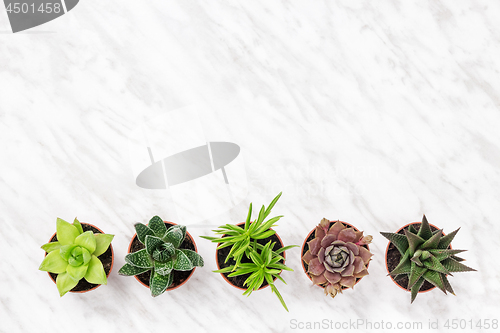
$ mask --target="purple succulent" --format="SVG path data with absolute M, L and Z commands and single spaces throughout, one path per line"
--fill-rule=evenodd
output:
M 344 226 L 339 220 L 330 227 L 330 221 L 324 218 L 316 228 L 315 233 L 315 238 L 308 243 L 309 249 L 302 258 L 308 266 L 308 272 L 314 284 L 324 287 L 325 294 L 335 297 L 338 292 L 342 292 L 342 287 L 349 288 L 353 288 L 357 278 L 368 275 L 367 266 L 372 256 L 371 252 L 363 246 L 371 242 L 373 236 L 363 236 L 363 231 L 357 231 L 353 228 Z

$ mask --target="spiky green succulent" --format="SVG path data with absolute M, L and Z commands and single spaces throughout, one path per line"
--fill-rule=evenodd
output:
M 108 248 L 114 236 L 109 234 L 95 234 L 91 231 L 84 232 L 80 222 L 75 218 L 73 224 L 71 224 L 57 217 L 56 227 L 57 231 L 57 241 L 44 244 L 41 248 L 48 253 L 38 269 L 52 273 L 57 274 L 56 283 L 57 288 L 61 297 L 76 286 L 82 278 L 93 284 L 107 284 L 107 278 L 102 263 L 98 257 L 104 253 Z
M 465 260 L 455 255 L 465 251 L 448 248 L 460 228 L 444 236 L 442 230 L 436 230 L 433 232 L 424 214 L 418 232 L 411 223 L 408 228 L 404 230 L 404 234 L 380 232 L 382 235 L 392 242 L 401 255 L 401 260 L 395 269 L 389 273 L 396 281 L 404 277 L 408 277 L 408 290 L 411 290 L 411 303 L 414 301 L 422 285 L 427 281 L 438 288 L 446 294 L 448 292 L 455 294 L 448 280 L 447 276 L 455 272 L 476 271 L 460 262 Z
M 166 225 L 160 217 L 154 216 L 147 225 L 140 223 L 135 224 L 135 228 L 138 240 L 145 245 L 145 248 L 135 252 L 127 254 L 125 258 L 126 264 L 119 270 L 118 274 L 128 276 L 136 275 L 151 271 L 150 284 L 151 295 L 154 297 L 163 294 L 173 281 L 173 271 L 189 271 L 196 267 L 202 267 L 204 264 L 203 259 L 197 252 L 187 249 L 180 249 L 186 235 L 186 227 L 181 225 L 174 225 L 167 229 Z

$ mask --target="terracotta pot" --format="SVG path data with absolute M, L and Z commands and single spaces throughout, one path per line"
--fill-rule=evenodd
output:
M 171 291 L 180 287 L 186 283 L 193 274 L 196 267 L 195 267 L 190 271 L 172 271 L 174 275 L 174 280 L 171 286 L 167 288 L 167 291 Z M 148 288 L 149 288 L 149 279 L 151 271 L 147 271 L 147 272 L 134 276 L 139 283 Z M 135 242 L 139 244 L 135 252 L 139 250 L 145 246 L 138 241 L 136 232 L 129 243 L 128 253 L 131 253 L 132 247 Z M 193 237 L 186 230 L 186 237 L 181 245 L 181 249 L 186 239 L 189 239 L 192 244 L 193 248 L 188 248 L 197 252 L 197 248 Z M 167 229 L 172 226 L 177 225 L 176 223 L 164 221 Z M 180 277 L 180 282 L 175 284 L 176 275 Z
M 264 245 L 269 242 L 270 239 L 276 236 L 278 242 L 274 246 L 275 251 L 276 250 L 285 246 L 277 233 L 274 234 L 274 235 L 268 238 L 262 240 L 258 240 L 257 243 Z M 247 288 L 241 287 L 236 285 L 228 279 L 232 279 L 225 276 L 231 273 L 220 273 L 226 282 L 238 289 L 245 291 L 247 290 Z M 218 270 L 225 267 L 230 266 L 230 263 L 222 267 L 220 266 L 218 258 L 219 256 L 219 250 L 216 250 L 215 256 L 215 260 L 217 265 Z M 258 290 L 264 289 L 269 286 L 265 280 Z M 252 262 L 244 256 L 241 262 Z M 243 222 L 235 225 L 239 227 L 244 227 L 245 222 Z M 286 251 L 281 254 L 286 260 Z M 218 246 L 221 244 L 219 243 L 216 245 Z M 277 279 L 274 277 L 273 281 Z M 242 275 L 245 276 L 245 280 L 247 275 Z M 271 227 L 270 230 L 274 230 Z M 282 263 L 284 261 L 279 261 Z M 225 235 L 221 236 L 224 237 Z M 230 247 L 226 248 L 229 249 Z
M 306 264 L 305 263 L 302 259 L 302 258 L 307 251 L 308 249 L 305 248 L 308 241 L 310 241 L 309 239 L 316 229 L 316 226 L 314 229 L 309 232 L 304 241 L 302 245 L 301 252 L 301 261 L 303 270 L 307 277 L 312 281 L 311 277 L 310 276 L 307 272 Z M 344 226 L 353 228 L 355 231 L 359 231 L 357 228 L 352 225 L 348 223 L 343 221 L 340 221 Z M 357 278 L 355 284 L 357 284 L 363 277 L 359 278 Z M 330 227 L 335 223 L 338 221 L 331 221 L 330 222 Z M 362 245 L 368 250 L 369 250 L 369 246 L 367 245 Z M 343 287 L 342 285 L 342 290 L 349 289 L 351 288 Z M 318 285 L 314 285 L 318 287 L 324 288 L 325 287 Z M 366 265 L 367 270 L 368 269 L 370 262 Z
M 390 272 L 388 265 L 388 260 L 387 258 L 390 246 L 391 246 L 392 242 L 389 242 L 386 248 L 385 255 L 385 263 L 387 272 L 390 273 Z M 396 233 L 399 233 L 410 225 L 419 225 L 422 223 L 420 222 L 413 222 L 407 224 L 396 231 Z M 410 292 L 411 290 L 405 288 L 396 281 L 394 280 L 393 276 L 389 275 L 394 283 L 403 290 Z M 431 287 L 427 287 L 427 289 L 423 290 L 419 290 L 418 294 L 419 293 L 424 293 L 432 290 L 437 287 L 431 285 Z M 431 227 L 432 231 L 439 230 L 439 228 L 438 228 L 432 224 L 429 223 L 430 227 Z M 431 284 L 426 281 L 422 286 L 421 289 L 427 284 Z M 449 245 L 448 248 L 451 249 L 451 245 Z M 445 236 L 445 234 L 443 231 L 443 236 Z M 397 251 L 397 249 L 394 250 Z
M 98 284 L 92 284 L 88 282 L 84 279 L 81 279 L 79 283 L 71 290 L 68 292 L 77 293 L 84 293 L 95 289 L 102 285 Z M 111 262 L 109 268 L 104 267 L 106 274 L 107 278 L 108 278 L 112 270 L 114 262 L 114 254 L 113 249 L 111 243 L 106 252 L 102 254 L 99 258 L 109 257 L 109 254 L 111 254 Z M 91 224 L 81 222 L 82 228 L 84 232 L 89 230 L 95 233 L 99 233 L 103 234 L 104 232 L 102 230 Z M 57 274 L 52 273 L 48 272 L 50 278 L 56 283 Z M 51 238 L 49 242 L 53 242 L 57 241 L 56 233 L 54 233 Z M 107 266 L 107 263 L 103 262 L 103 266 Z M 48 255 L 46 251 L 45 256 Z M 96 230 L 92 230 L 93 227 Z M 89 287 L 85 289 L 85 287 Z

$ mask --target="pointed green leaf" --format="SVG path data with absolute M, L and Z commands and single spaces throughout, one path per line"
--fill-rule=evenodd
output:
M 64 260 L 68 261 L 72 254 L 72 251 L 79 245 L 71 244 L 67 244 L 69 245 L 64 245 L 60 247 L 59 252 L 60 255 Z
M 175 253 L 176 259 L 174 263 L 174 270 L 181 271 L 188 271 L 193 269 L 194 267 L 188 256 L 183 252 L 179 250 L 176 250 Z
M 93 254 L 97 256 L 99 256 L 105 253 L 109 247 L 110 244 L 114 237 L 114 235 L 106 234 L 94 234 L 94 235 L 96 242 L 96 248 Z
M 476 270 L 465 265 L 451 258 L 448 258 L 444 260 L 440 263 L 450 272 L 461 272 L 472 271 L 476 271 Z
M 78 280 L 73 279 L 68 273 L 61 273 L 63 274 L 58 274 L 56 280 L 56 285 L 58 290 L 61 297 L 65 295 L 66 293 L 72 289 L 78 284 Z
M 53 273 L 58 274 L 66 272 L 66 267 L 68 266 L 68 262 L 62 258 L 59 252 L 60 251 L 53 251 L 47 254 L 47 255 L 42 262 L 39 268 L 39 270 L 45 271 Z
M 422 239 L 427 240 L 432 237 L 432 230 L 424 214 L 422 221 L 421 225 L 420 223 L 420 228 L 417 235 L 422 238 Z
M 281 295 L 278 290 L 274 285 L 274 284 L 268 282 L 271 287 L 272 290 L 276 295 L 280 301 L 280 302 L 287 312 L 289 312 L 289 311 Z
M 395 233 L 380 232 L 383 236 L 389 240 L 398 250 L 402 256 L 404 255 L 407 250 L 409 246 L 407 238 L 403 235 Z
M 163 220 L 158 216 L 155 216 L 151 218 L 149 222 L 148 227 L 153 230 L 155 236 L 159 238 L 165 237 L 164 236 L 167 230 L 166 226 Z
M 154 236 L 154 231 L 147 226 L 141 223 L 136 223 L 134 226 L 138 238 L 141 243 L 143 244 L 145 243 L 145 239 L 147 235 L 151 235 Z
M 259 235 L 255 235 L 251 237 L 254 239 L 265 239 L 275 234 L 276 232 L 273 230 L 269 230 Z
M 162 243 L 161 245 L 156 248 L 153 252 L 153 259 L 156 261 L 165 262 L 169 260 L 175 253 L 175 249 L 173 245 L 170 243 Z
M 83 233 L 83 229 L 81 224 L 77 218 L 75 218 L 73 224 L 77 229 L 80 235 L 81 234 Z
M 127 263 L 123 266 L 122 266 L 118 272 L 119 275 L 130 276 L 141 274 L 151 269 L 149 268 L 143 268 L 131 265 L 128 263 Z
M 150 257 L 146 251 L 146 249 L 141 249 L 141 250 L 131 253 L 127 254 L 125 257 L 125 261 L 130 264 L 137 267 L 146 268 L 151 268 L 153 267 L 153 263 Z
M 418 292 L 423 284 L 425 280 L 422 276 L 413 286 L 411 289 L 411 302 L 412 304 L 418 294 Z
M 442 237 L 437 247 L 439 249 L 447 249 L 456 235 L 460 229 L 461 228 L 459 228 L 454 231 Z
M 154 297 L 158 296 L 165 292 L 168 287 L 172 284 L 173 278 L 173 274 L 163 275 L 159 274 L 155 271 L 151 276 L 150 281 L 150 285 L 151 295 Z
M 439 261 L 442 261 L 447 258 L 459 253 L 464 252 L 466 251 L 464 250 L 444 249 L 433 249 L 428 251 L 435 256 Z
M 417 231 L 413 224 L 410 224 L 408 227 L 408 231 L 413 233 L 416 234 L 417 234 Z
M 53 251 L 58 250 L 60 249 L 61 245 L 58 241 L 54 242 L 46 243 L 40 247 L 48 253 L 49 253 Z
M 414 287 L 412 286 L 426 273 L 427 269 L 426 267 L 422 267 L 418 266 L 415 262 L 412 262 L 411 265 L 411 272 L 409 276 L 408 288 Z
M 409 251 L 407 251 L 401 259 L 399 263 L 396 267 L 391 273 L 390 271 L 390 275 L 409 274 L 411 270 L 411 262 L 409 258 Z
M 152 255 L 154 250 L 161 244 L 165 243 L 164 242 L 163 240 L 155 236 L 150 235 L 146 235 L 145 240 L 145 247 L 148 254 Z
M 446 291 L 444 287 L 444 284 L 441 277 L 442 274 L 432 270 L 428 270 L 423 274 L 424 279 L 440 289 L 441 290 L 446 294 Z
M 82 265 L 77 267 L 70 265 L 68 265 L 66 271 L 73 279 L 78 281 L 82 279 L 85 275 L 87 271 L 88 267 L 88 265 Z
M 264 215 L 263 219 L 265 219 L 270 213 L 272 209 L 275 205 L 281 196 L 282 194 L 282 192 L 280 192 L 271 202 L 268 206 L 264 213 Z
M 409 230 L 405 229 L 404 231 L 406 236 L 408 240 L 409 246 L 409 253 L 412 258 L 414 254 L 417 249 L 419 249 L 420 245 L 424 243 L 426 241 L 425 240 L 417 235 L 414 234 L 407 231 Z
M 202 267 L 204 266 L 204 262 L 202 257 L 197 252 L 187 249 L 180 249 L 179 251 L 183 252 L 189 259 L 193 265 L 198 267 Z
M 453 255 L 451 256 L 450 257 L 450 258 L 458 262 L 461 262 L 466 260 L 464 259 L 459 257 L 454 255 Z
M 174 261 L 172 259 L 165 262 L 154 261 L 154 272 L 164 276 L 170 274 L 173 269 L 174 265 Z
M 96 248 L 97 243 L 93 233 L 92 231 L 88 231 L 76 237 L 74 243 L 81 246 L 85 248 L 92 254 L 93 254 Z
M 252 212 L 252 203 L 250 203 L 249 209 L 246 221 L 244 227 L 245 232 L 247 230 L 248 230 L 250 223 Z
M 257 232 L 260 234 L 262 232 L 266 231 L 276 225 L 273 224 L 280 220 L 283 216 L 282 214 L 281 216 L 277 216 L 273 218 L 270 219 L 263 224 L 259 228 Z
M 455 295 L 454 291 L 446 276 L 447 275 L 443 275 L 440 277 L 442 277 L 444 285 L 446 290 L 452 294 Z
M 57 230 L 57 238 L 60 244 L 63 245 L 73 244 L 75 240 L 79 235 L 80 234 L 77 228 L 73 225 L 59 218 L 57 218 L 56 226 Z
M 165 234 L 163 238 L 164 241 L 172 244 L 176 249 L 179 248 L 183 241 L 185 237 L 186 231 L 186 226 L 176 225 L 171 227 L 170 227 Z
M 83 248 L 81 248 L 82 252 L 83 264 L 86 265 L 90 262 L 91 258 L 91 254 L 90 253 L 87 249 Z
M 424 250 L 429 249 L 436 249 L 439 243 L 442 236 L 442 230 L 438 230 L 440 231 L 436 233 L 431 236 L 428 240 L 424 242 L 420 248 L 420 249 Z
M 105 272 L 101 261 L 94 255 L 92 255 L 92 257 L 88 265 L 88 268 L 86 273 L 84 277 L 89 283 L 98 284 L 107 284 L 107 280 Z

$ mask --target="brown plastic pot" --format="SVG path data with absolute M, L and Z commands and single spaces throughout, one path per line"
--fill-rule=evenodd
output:
M 273 249 L 277 250 L 278 249 L 284 247 L 284 245 L 281 239 L 277 233 L 272 236 L 262 240 L 256 241 L 264 246 L 272 237 L 276 236 L 279 243 L 275 244 Z M 224 280 L 232 286 L 236 288 L 245 291 L 248 289 L 236 285 L 228 279 L 231 279 L 226 276 L 231 273 L 220 273 Z M 216 250 L 215 255 L 215 259 L 217 266 L 218 270 L 225 267 L 230 266 L 229 264 L 223 267 L 220 266 L 218 258 L 219 250 Z M 265 280 L 258 290 L 262 290 L 268 286 L 268 284 Z M 240 227 L 244 226 L 245 222 L 243 222 L 236 225 L 236 226 Z M 286 251 L 282 253 L 283 258 L 287 259 L 286 258 Z M 243 257 L 242 262 L 252 262 L 250 261 L 245 261 L 246 257 Z M 221 244 L 219 243 L 216 245 L 218 246 Z M 272 280 L 274 281 L 277 279 L 275 278 Z M 270 230 L 274 230 L 271 227 Z M 284 261 L 279 261 L 282 263 Z M 224 237 L 225 235 L 221 236 Z
M 387 258 L 390 246 L 391 246 L 392 242 L 389 242 L 386 248 L 385 255 L 385 263 L 387 272 L 390 273 L 390 271 L 388 265 L 388 260 Z M 405 229 L 409 227 L 409 225 L 421 225 L 422 222 L 413 222 L 407 224 L 396 231 L 396 233 L 400 233 L 403 229 Z M 405 288 L 396 281 L 394 280 L 393 276 L 389 275 L 394 283 L 403 290 L 409 292 L 410 292 L 410 290 Z M 427 287 L 427 289 L 423 290 L 419 290 L 418 293 L 424 293 L 432 290 L 436 288 L 435 286 L 431 285 L 431 287 Z M 439 230 L 439 228 L 434 225 L 429 223 L 430 227 L 431 227 L 432 231 Z M 431 284 L 426 281 L 425 281 L 421 288 L 421 289 L 427 284 Z M 452 249 L 451 244 L 447 248 Z M 447 235 L 443 231 L 443 236 Z
M 167 288 L 167 291 L 171 291 L 180 287 L 186 283 L 193 274 L 196 267 L 195 267 L 190 271 L 183 272 L 177 271 L 172 271 L 174 275 L 174 280 L 171 286 Z M 139 283 L 148 288 L 149 288 L 149 278 L 151 271 L 147 271 L 147 272 L 134 276 Z M 192 244 L 194 248 L 190 248 L 198 253 L 197 249 L 196 244 L 193 237 L 186 230 L 186 237 L 181 245 L 181 249 L 187 237 Z M 129 243 L 128 253 L 131 253 L 133 243 L 136 242 L 140 244 L 144 249 L 144 245 L 138 241 L 137 234 L 135 233 L 131 240 L 130 245 Z M 167 229 L 172 226 L 177 225 L 177 224 L 172 222 L 164 221 L 165 225 L 166 225 Z M 174 285 L 176 275 L 181 275 L 182 277 L 180 282 Z M 133 252 L 140 250 L 139 248 Z
M 309 239 L 316 229 L 316 226 L 314 229 L 309 232 L 304 241 L 302 245 L 301 252 L 301 261 L 303 270 L 307 277 L 312 281 L 312 279 L 308 273 L 307 272 L 306 264 L 302 258 L 307 251 L 305 247 Z M 342 221 L 330 221 L 330 228 L 334 223 L 339 222 L 341 222 L 344 226 L 353 228 L 355 231 L 359 231 L 357 228 L 350 224 L 346 222 Z M 363 277 L 356 279 L 355 285 L 360 281 Z M 369 250 L 369 246 L 367 245 L 362 245 L 368 250 Z M 341 286 L 342 290 L 349 289 L 349 288 Z M 323 286 L 314 284 L 318 287 L 324 288 Z M 369 266 L 369 261 L 366 266 L 367 270 Z
M 94 290 L 102 285 L 99 284 L 92 284 L 88 282 L 82 278 L 76 286 L 68 292 L 77 293 L 85 293 Z M 111 254 L 111 263 L 109 269 L 104 267 L 106 273 L 106 277 L 108 278 L 112 270 L 114 263 L 114 254 L 113 249 L 111 243 L 106 252 L 97 258 L 105 257 L 109 257 L 109 251 Z M 92 224 L 86 223 L 81 222 L 82 228 L 84 232 L 89 230 L 95 233 L 99 233 L 104 234 L 102 230 Z M 57 274 L 52 273 L 48 272 L 49 277 L 51 278 L 54 283 L 56 283 Z M 53 242 L 57 241 L 56 233 L 54 233 L 51 238 L 49 242 Z M 89 288 L 83 289 L 86 284 L 90 286 Z M 46 251 L 45 256 L 48 254 Z M 105 264 L 103 262 L 103 267 Z

